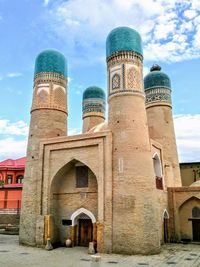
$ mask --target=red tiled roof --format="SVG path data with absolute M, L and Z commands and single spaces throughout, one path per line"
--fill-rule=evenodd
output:
M 0 163 L 0 168 L 9 168 L 14 169 L 25 168 L 26 157 L 21 157 L 23 158 L 15 159 L 17 160 L 8 159 L 1 162 Z

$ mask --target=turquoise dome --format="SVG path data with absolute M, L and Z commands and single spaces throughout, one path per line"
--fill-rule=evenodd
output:
M 104 90 L 96 86 L 92 86 L 90 87 L 89 87 L 84 91 L 83 96 L 83 100 L 93 98 L 99 98 L 105 100 L 105 94 Z
M 46 50 L 42 52 L 37 56 L 35 64 L 35 75 L 39 73 L 46 72 L 54 72 L 62 75 L 66 77 L 67 77 L 67 63 L 65 58 L 64 55 L 59 52 L 55 50 Z
M 161 69 L 161 67 L 157 65 L 153 65 L 151 69 L 149 74 L 145 76 L 144 81 L 144 89 L 146 90 L 150 88 L 157 87 L 166 87 L 171 89 L 171 85 L 170 78 L 164 73 L 160 71 Z
M 140 36 L 138 32 L 128 27 L 118 27 L 114 29 L 109 33 L 109 34 L 106 41 L 106 56 L 108 57 L 117 52 L 124 51 L 130 51 L 135 52 L 141 55 L 143 54 L 142 49 L 142 41 Z

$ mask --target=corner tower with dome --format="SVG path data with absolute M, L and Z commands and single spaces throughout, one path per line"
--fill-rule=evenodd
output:
M 36 211 L 39 207 L 37 202 L 38 186 L 43 181 L 38 181 L 38 170 L 41 163 L 39 160 L 39 153 L 40 141 L 45 138 L 50 138 L 67 135 L 67 65 L 65 57 L 59 52 L 55 50 L 46 50 L 42 52 L 36 57 L 33 92 L 33 97 L 31 111 L 31 117 L 27 149 L 27 156 L 22 204 L 22 209 L 20 219 L 20 242 L 30 245 L 34 245 L 36 242 L 36 228 L 37 220 Z
M 181 186 L 181 181 L 179 164 L 178 157 L 175 134 L 173 120 L 172 112 L 171 89 L 171 83 L 170 79 L 167 74 L 161 71 L 161 67 L 156 64 L 151 67 L 150 72 L 144 79 L 144 83 L 146 98 L 146 106 L 148 122 L 149 132 L 150 138 L 158 142 L 162 145 L 163 151 L 163 158 L 165 177 L 166 186 L 168 187 Z
M 82 116 L 83 122 L 82 133 L 69 137 L 67 133 L 67 84 L 66 59 L 60 52 L 53 50 L 45 50 L 36 57 L 32 108 L 28 143 L 20 226 L 20 244 L 51 248 L 50 243 L 54 246 L 83 246 L 93 248 L 98 252 L 129 254 L 152 254 L 159 253 L 161 244 L 170 241 L 179 241 L 184 238 L 192 238 L 191 214 L 197 214 L 198 207 L 194 206 L 194 212 L 190 214 L 191 206 L 199 205 L 200 191 L 197 187 L 182 188 L 181 184 L 175 136 L 173 124 L 171 96 L 171 83 L 169 78 L 158 65 L 154 65 L 143 81 L 143 62 L 142 41 L 138 32 L 128 27 L 119 27 L 111 30 L 106 41 L 108 121 L 105 117 L 106 105 L 106 90 L 94 85 L 84 89 L 82 101 Z M 194 225 L 194 233 L 199 228 Z
M 82 108 L 83 116 L 83 133 L 87 132 L 91 129 L 99 124 L 103 123 L 105 120 L 105 94 L 104 90 L 96 86 L 90 86 L 84 91 L 83 96 Z
M 154 173 L 151 156 L 151 149 L 148 132 L 147 119 L 145 109 L 145 100 L 143 84 L 143 64 L 142 45 L 140 35 L 133 29 L 126 27 L 120 27 L 115 29 L 108 35 L 106 43 L 108 78 L 108 101 L 109 105 L 108 116 L 108 124 L 113 136 L 113 150 L 112 154 L 113 174 L 113 252 L 134 253 L 155 253 L 159 251 L 160 244 L 158 230 L 158 209 L 155 184 L 154 177 Z M 138 172 L 138 165 L 143 171 Z

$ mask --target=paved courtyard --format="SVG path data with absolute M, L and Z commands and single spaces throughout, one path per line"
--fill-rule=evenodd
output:
M 87 254 L 87 249 L 79 247 L 73 248 L 58 248 L 51 251 L 47 251 L 43 249 L 21 246 L 18 245 L 18 236 L 14 236 L 0 235 L 0 267 L 64 267 L 110 267 L 114 266 L 118 267 L 149 266 L 161 266 L 200 267 L 200 245 L 192 244 L 172 244 L 163 246 L 162 251 L 159 255 L 149 256 L 125 256 L 113 254 L 109 255 L 103 254 L 97 254 L 101 256 L 101 264 L 91 262 L 91 256 Z

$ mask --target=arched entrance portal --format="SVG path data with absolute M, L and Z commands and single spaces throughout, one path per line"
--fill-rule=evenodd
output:
M 96 176 L 88 166 L 81 162 L 74 159 L 61 168 L 57 173 L 53 179 L 51 187 L 51 203 L 50 207 L 54 220 L 54 237 L 52 242 L 63 245 L 65 244 L 66 239 L 72 238 L 72 244 L 84 246 L 88 245 L 91 240 L 92 242 L 95 236 L 96 223 L 96 219 L 98 212 L 98 186 Z
M 200 242 L 200 230 L 199 232 L 200 226 L 200 199 L 197 197 L 193 196 L 184 201 L 179 208 L 179 212 L 180 230 L 180 236 L 181 240 L 186 241 L 191 241 L 191 240 Z
M 72 214 L 71 218 L 72 224 L 72 229 L 71 234 L 72 232 L 71 240 L 72 238 L 73 245 L 84 246 L 88 246 L 90 241 L 96 243 L 96 220 L 94 216 L 89 210 L 82 208 L 80 208 Z

